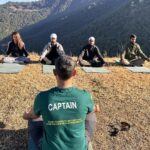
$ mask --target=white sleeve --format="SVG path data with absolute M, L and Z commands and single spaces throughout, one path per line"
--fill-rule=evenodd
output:
M 45 57 L 48 53 L 49 52 L 48 49 L 48 45 L 46 45 L 43 50 L 41 57 L 42 59 L 45 58 Z

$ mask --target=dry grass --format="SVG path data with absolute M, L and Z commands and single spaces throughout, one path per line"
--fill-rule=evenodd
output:
M 95 102 L 100 104 L 101 108 L 101 112 L 97 114 L 98 121 L 97 124 L 97 128 L 94 139 L 94 149 L 97 150 L 149 150 L 150 148 L 150 80 L 150 75 L 146 74 L 135 74 L 130 72 L 124 68 L 120 67 L 107 67 L 112 70 L 112 73 L 103 75 L 101 74 L 87 74 L 78 68 L 78 74 L 75 80 L 75 86 L 85 89 L 92 92 Z M 53 75 L 42 74 L 42 66 L 39 64 L 31 64 L 26 66 L 24 70 L 20 73 L 15 75 L 0 75 L 0 86 L 1 84 L 0 93 L 0 150 L 23 150 L 27 149 L 27 122 L 22 119 L 22 115 L 24 110 L 29 106 L 33 104 L 34 97 L 39 91 L 50 88 L 56 85 L 55 79 Z M 131 129 L 127 132 L 121 132 L 115 137 L 111 137 L 108 131 L 109 129 L 108 124 L 115 124 L 123 121 L 128 122 L 131 126 Z M 34 54 L 32 57 L 33 60 L 37 60 L 38 56 Z M 147 63 L 146 66 L 150 67 L 150 64 Z M 108 59 L 108 61 L 112 61 L 113 59 Z

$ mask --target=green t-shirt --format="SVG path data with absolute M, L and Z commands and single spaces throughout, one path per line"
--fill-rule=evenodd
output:
M 89 113 L 93 111 L 94 104 L 91 95 L 87 92 L 73 87 L 65 89 L 61 89 L 57 87 L 54 88 L 44 92 L 42 92 L 36 97 L 34 105 L 34 111 L 37 116 L 42 115 L 44 123 L 44 130 L 42 144 L 42 150 L 86 150 L 87 146 L 86 147 L 85 130 L 85 123 L 86 115 Z

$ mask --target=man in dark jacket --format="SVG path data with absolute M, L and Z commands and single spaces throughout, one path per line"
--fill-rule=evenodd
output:
M 55 64 L 55 60 L 59 57 L 65 54 L 64 50 L 61 44 L 57 42 L 57 35 L 53 33 L 50 37 L 51 41 L 45 46 L 42 54 L 40 60 L 42 64 L 53 65 Z
M 121 63 L 122 65 L 137 66 L 142 66 L 144 64 L 145 60 L 150 61 L 150 58 L 147 57 L 141 49 L 139 44 L 137 42 L 136 44 L 136 39 L 137 39 L 136 35 L 131 35 L 130 38 L 130 43 L 127 44 L 124 50 L 121 55 Z
M 99 49 L 95 44 L 95 39 L 94 37 L 90 37 L 89 40 L 88 46 L 87 44 L 84 48 L 83 46 L 83 48 L 80 55 L 79 56 L 79 64 L 82 66 L 87 66 L 98 67 L 102 67 L 105 63 L 105 62 L 101 53 Z

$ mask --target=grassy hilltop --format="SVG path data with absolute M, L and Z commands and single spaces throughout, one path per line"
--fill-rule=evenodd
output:
M 112 74 L 87 74 L 78 68 L 78 74 L 75 79 L 75 86 L 85 89 L 92 92 L 95 102 L 100 104 L 101 112 L 97 114 L 97 129 L 93 141 L 95 150 L 150 150 L 150 141 L 149 137 L 150 133 L 150 108 L 149 110 L 150 102 L 150 74 L 140 74 L 132 73 L 124 68 L 122 67 L 108 67 L 108 69 L 112 70 Z M 0 74 L 0 132 L 0 150 L 23 150 L 27 149 L 27 122 L 22 119 L 22 115 L 24 111 L 27 107 L 32 105 L 34 98 L 39 91 L 50 88 L 56 86 L 55 77 L 51 74 L 42 74 L 42 64 L 28 64 L 23 71 L 18 74 L 12 75 L 5 75 Z M 121 132 L 115 137 L 111 137 L 109 134 L 109 125 L 119 123 L 123 120 L 131 125 L 130 131 L 126 132 Z M 32 54 L 31 57 L 34 60 L 38 60 L 39 58 L 36 54 Z M 114 58 L 107 58 L 108 61 L 113 62 Z M 150 67 L 150 63 L 146 63 L 146 67 Z

